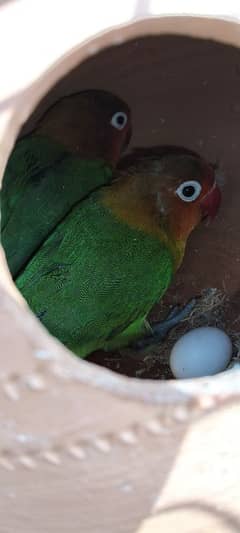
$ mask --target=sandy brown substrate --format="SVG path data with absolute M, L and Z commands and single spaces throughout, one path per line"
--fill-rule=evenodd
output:
M 176 277 L 175 282 L 166 296 L 161 311 L 163 315 L 169 305 L 184 302 L 207 288 L 216 288 L 224 295 L 224 302 L 207 317 L 202 317 L 203 323 L 218 324 L 231 334 L 240 332 L 240 284 L 239 267 L 240 263 L 239 208 L 240 189 L 239 168 L 240 140 L 239 134 L 240 124 L 240 51 L 232 47 L 212 42 L 173 36 L 162 36 L 139 39 L 101 52 L 98 56 L 92 57 L 63 79 L 40 107 L 37 115 L 59 96 L 86 88 L 103 88 L 117 93 L 129 103 L 133 113 L 133 137 L 131 146 L 143 146 L 167 143 L 182 145 L 194 149 L 213 162 L 218 162 L 223 183 L 223 201 L 221 210 L 215 222 L 207 228 L 203 224 L 190 238 L 184 263 Z M 185 323 L 170 336 L 170 340 L 161 347 L 161 358 L 156 361 L 151 357 L 141 365 L 134 363 L 131 358 L 98 354 L 92 355 L 90 360 L 103 363 L 117 371 L 141 377 L 162 378 L 169 377 L 168 361 L 169 349 L 174 339 L 186 328 L 191 326 Z M 154 319 L 159 318 L 159 306 L 154 312 Z M 198 325 L 199 319 L 190 325 Z

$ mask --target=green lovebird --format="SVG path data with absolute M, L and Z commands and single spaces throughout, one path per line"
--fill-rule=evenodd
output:
M 17 279 L 16 284 L 34 312 L 48 329 L 53 334 L 78 356 L 83 357 L 97 349 L 110 350 L 126 346 L 154 333 L 147 321 L 147 316 L 152 307 L 164 294 L 183 258 L 187 238 L 203 217 L 215 215 L 220 203 L 220 192 L 215 180 L 213 167 L 198 156 L 182 148 L 158 149 L 139 150 L 122 161 L 112 183 L 99 189 L 77 204 L 52 233 Z
M 14 279 L 46 238 L 72 207 L 76 203 L 86 197 L 90 192 L 111 181 L 114 169 L 123 150 L 129 142 L 131 134 L 131 120 L 129 107 L 120 98 L 108 92 L 97 90 L 90 90 L 63 98 L 52 107 L 43 117 L 32 134 L 17 142 L 8 162 L 4 176 L 1 194 L 1 236 L 11 274 Z

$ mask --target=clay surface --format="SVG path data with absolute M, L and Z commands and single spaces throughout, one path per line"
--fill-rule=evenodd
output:
M 1 532 L 38 533 L 151 533 L 160 532 L 207 533 L 215 530 L 221 533 L 239 532 L 239 447 L 236 431 L 239 412 L 239 376 L 237 372 L 208 379 L 183 382 L 156 382 L 130 379 L 75 359 L 45 332 L 25 307 L 15 303 L 3 259 L 1 260 L 0 351 L 0 471 L 1 475 L 0 528 Z M 130 100 L 136 119 L 136 144 L 162 142 L 162 127 L 170 133 L 169 142 L 180 142 L 194 147 L 198 139 L 209 139 L 210 132 L 215 135 L 215 124 L 220 120 L 219 139 L 209 156 L 221 155 L 226 162 L 227 178 L 233 190 L 228 189 L 228 201 L 237 202 L 237 150 L 230 150 L 231 141 L 237 143 L 238 116 L 229 107 L 239 95 L 236 70 L 238 52 L 213 45 L 213 54 L 209 52 L 209 43 L 180 44 L 176 37 L 176 46 L 170 55 L 162 47 L 146 55 L 140 44 L 128 49 L 121 64 L 116 61 L 121 49 L 116 47 L 111 53 L 118 54 L 107 63 L 105 52 L 100 55 L 104 61 L 98 66 L 96 57 L 59 85 L 59 92 L 93 85 L 114 90 Z M 92 1 L 87 2 L 81 15 L 76 1 L 48 3 L 47 12 L 44 3 L 23 0 L 7 3 L 13 7 L 7 18 L 1 15 L 0 51 L 3 55 L 2 68 L 0 131 L 1 138 L 0 165 L 2 169 L 19 126 L 40 94 L 67 67 L 62 64 L 42 78 L 46 68 L 63 53 L 101 28 L 121 23 L 143 13 L 174 12 L 180 9 L 179 2 L 147 2 L 110 3 L 105 17 L 100 16 L 105 2 L 95 2 L 94 18 Z M 166 20 L 166 26 L 184 32 L 197 32 L 203 36 L 215 35 L 239 44 L 239 26 L 223 20 L 184 18 Z M 181 12 L 213 15 L 215 6 L 182 0 Z M 229 21 L 239 9 L 229 0 L 223 10 L 220 2 L 215 9 L 222 16 L 223 11 Z M 156 18 L 154 23 L 142 22 L 141 31 L 160 31 L 160 21 Z M 157 104 L 169 119 L 161 126 L 155 112 Z M 203 89 L 200 82 L 205 80 L 206 67 L 213 84 L 212 89 Z M 71 54 L 66 61 L 72 63 L 82 55 L 78 49 L 74 60 Z M 213 267 L 213 254 L 208 262 L 208 277 Z M 110 38 L 107 33 L 100 37 L 101 42 L 109 43 Z M 183 98 L 191 109 L 189 114 L 182 105 Z M 193 67 L 184 70 L 181 58 Z M 175 79 L 171 66 L 173 62 L 178 75 Z M 219 94 L 227 95 L 224 107 Z M 195 102 L 195 94 L 203 99 L 201 104 Z M 175 98 L 166 106 L 171 92 Z M 200 239 L 202 230 L 192 238 Z M 212 108 L 216 111 L 211 124 Z M 169 79 L 164 81 L 164 68 Z M 228 214 L 233 209 L 228 202 Z M 213 285 L 211 275 L 207 281 Z M 150 132 L 155 127 L 159 133 Z M 161 58 L 161 69 L 157 68 Z

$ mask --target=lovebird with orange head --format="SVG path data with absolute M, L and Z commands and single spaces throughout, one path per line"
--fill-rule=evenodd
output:
M 16 277 L 52 231 L 78 201 L 83 200 L 90 192 L 111 181 L 114 169 L 124 148 L 128 145 L 131 134 L 131 115 L 128 105 L 120 98 L 108 92 L 99 90 L 89 90 L 62 98 L 48 110 L 38 123 L 33 132 L 17 142 L 8 162 L 4 176 L 1 194 L 1 230 L 2 242 L 12 276 Z
M 155 303 L 159 301 L 169 286 L 176 271 L 182 262 L 188 237 L 203 218 L 215 216 L 220 203 L 220 192 L 215 180 L 213 167 L 196 154 L 182 148 L 166 148 L 138 150 L 122 160 L 115 174 L 115 179 L 110 185 L 102 187 L 77 204 L 52 233 L 16 280 L 16 284 L 34 312 L 48 329 L 53 334 L 78 356 L 83 357 L 98 349 L 107 350 L 117 349 L 134 343 L 138 340 L 150 335 L 151 329 L 147 320 L 148 314 Z

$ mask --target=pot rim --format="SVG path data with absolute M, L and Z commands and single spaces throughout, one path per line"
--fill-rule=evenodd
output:
M 143 16 L 130 22 L 106 29 L 68 49 L 55 60 L 49 64 L 45 70 L 40 70 L 38 75 L 33 78 L 30 85 L 0 104 L 0 136 L 5 139 L 2 148 L 2 159 L 0 163 L 0 172 L 2 177 L 4 168 L 20 128 L 30 115 L 38 103 L 55 84 L 72 69 L 90 56 L 105 48 L 137 37 L 141 38 L 145 35 L 168 34 L 174 34 L 206 39 L 211 39 L 235 46 L 240 46 L 239 18 L 235 16 L 222 15 L 216 16 L 211 15 L 199 16 L 192 14 L 174 14 L 170 16 L 155 14 L 149 17 Z M 214 376 L 196 379 L 163 381 L 145 380 L 123 376 L 83 360 L 78 360 L 54 339 L 55 351 L 60 353 L 60 359 L 55 365 L 55 371 L 66 372 L 69 378 L 106 390 L 129 399 L 139 400 L 149 403 L 184 403 L 207 396 L 216 402 L 223 398 L 232 398 L 240 394 L 239 370 L 230 370 Z M 26 316 L 33 315 L 19 300 L 18 305 L 21 315 Z M 46 331 L 44 335 L 47 343 L 50 336 Z M 6 264 L 1 266 L 6 276 Z M 43 328 L 38 323 L 35 328 Z

